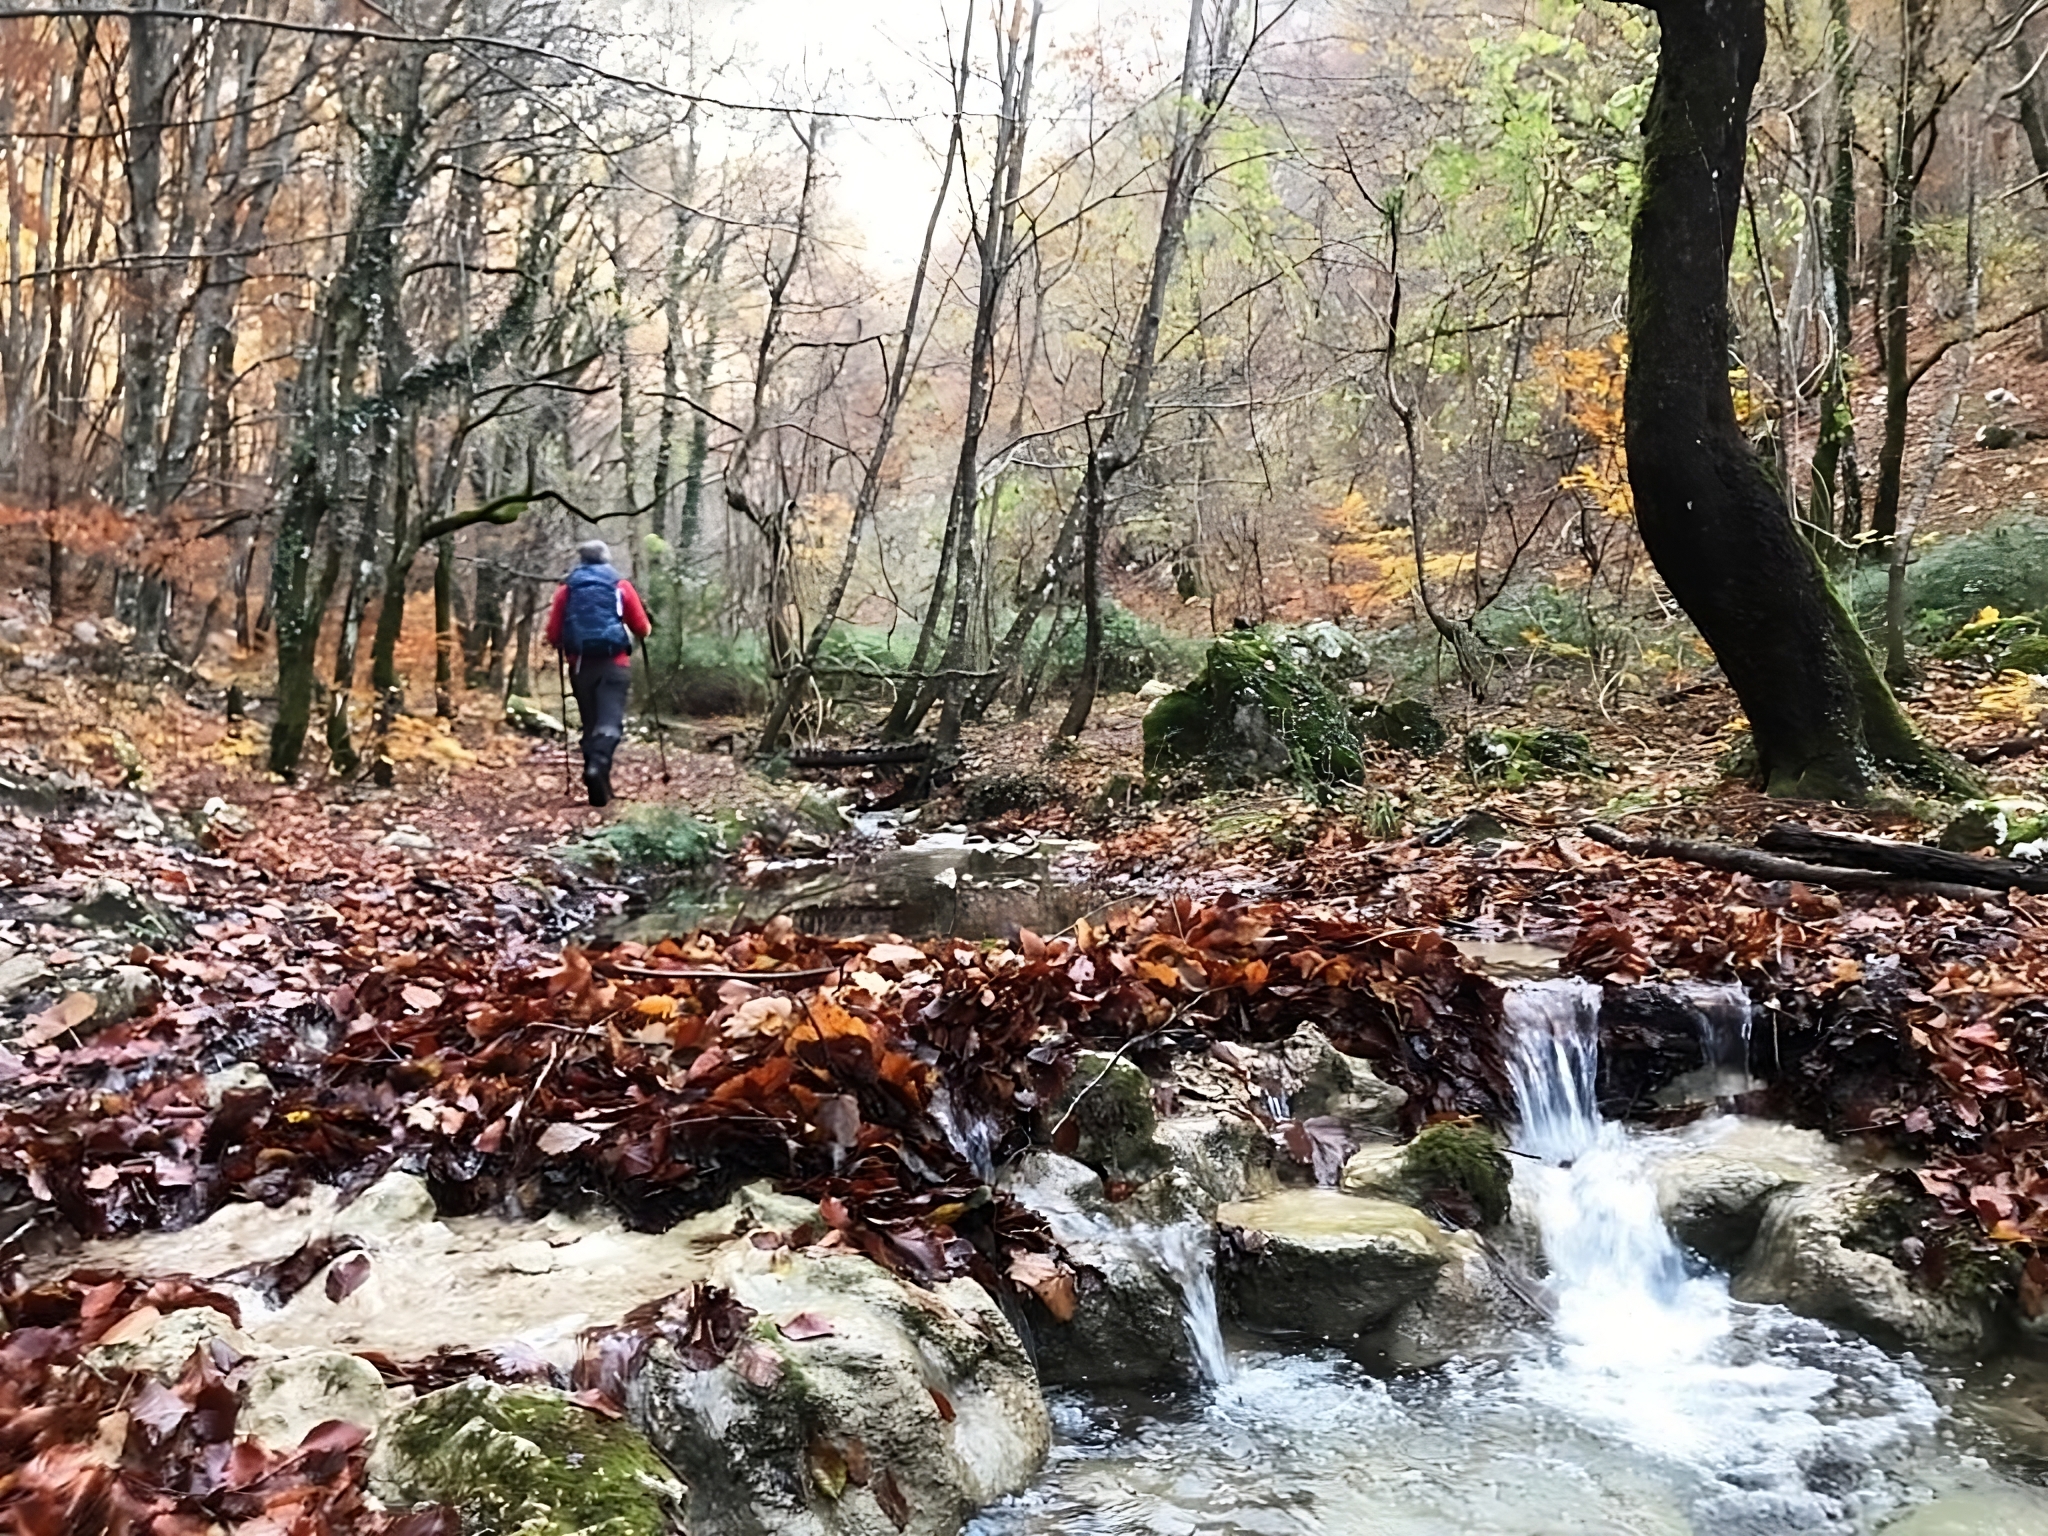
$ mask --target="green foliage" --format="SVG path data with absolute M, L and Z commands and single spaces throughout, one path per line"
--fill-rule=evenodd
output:
M 1463 1196 L 1477 1210 L 1481 1225 L 1491 1227 L 1506 1219 L 1511 1207 L 1511 1170 L 1494 1134 L 1482 1125 L 1443 1120 L 1422 1130 L 1404 1149 L 1402 1159 L 1403 1180 L 1425 1198 L 1435 1192 L 1450 1191 Z
M 1466 737 L 1463 748 L 1466 766 L 1474 777 L 1516 787 L 1543 779 L 1604 773 L 1606 768 L 1592 754 L 1588 737 L 1582 732 L 1553 727 L 1536 727 L 1528 730 L 1497 729 L 1472 732 Z
M 1144 719 L 1144 760 L 1148 778 L 1158 779 L 1189 770 L 1215 788 L 1286 776 L 1309 790 L 1360 779 L 1364 768 L 1346 704 L 1299 657 L 1300 647 L 1258 631 L 1221 636 L 1210 646 L 1200 674 L 1184 688 L 1158 701 Z
M 1198 663 L 1199 643 L 1170 636 L 1112 600 L 1104 599 L 1100 687 L 1106 693 L 1131 693 L 1155 677 L 1184 675 Z M 1085 627 L 1079 615 L 1069 617 L 1055 637 L 1047 668 L 1047 681 L 1054 689 L 1067 689 L 1080 679 L 1085 661 Z
M 2031 513 L 2010 513 L 1970 531 L 1916 545 L 1914 562 L 1908 567 L 1907 596 L 1913 631 L 1922 641 L 1952 635 L 1988 606 L 2010 614 L 2036 614 L 2048 609 L 2048 519 Z M 1881 566 L 1863 565 L 1850 572 L 1842 583 L 1844 598 L 1866 632 L 1874 632 L 1882 621 L 1889 572 Z

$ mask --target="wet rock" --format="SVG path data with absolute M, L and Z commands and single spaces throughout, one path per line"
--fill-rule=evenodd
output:
M 1253 1331 L 1306 1336 L 1330 1342 L 1350 1342 L 1379 1328 L 1404 1306 L 1426 1295 L 1455 1251 L 1441 1227 L 1413 1208 L 1393 1201 L 1360 1198 L 1333 1191 L 1295 1190 L 1219 1207 L 1218 1220 L 1232 1235 L 1223 1250 L 1222 1288 L 1226 1310 Z
M 696 1530 L 789 1536 L 952 1536 L 976 1508 L 1028 1485 L 1050 1449 L 1050 1422 L 1028 1355 L 1000 1309 L 976 1283 L 960 1280 L 921 1289 L 858 1256 L 768 1253 L 741 1242 L 719 1250 L 711 1277 L 757 1314 L 746 1348 L 709 1370 L 691 1370 L 666 1343 L 655 1343 L 628 1394 L 628 1413 L 690 1485 L 689 1523 Z M 792 1339 L 775 1325 L 808 1313 L 804 1337 Z
M 252 1062 L 241 1062 L 207 1075 L 205 1081 L 206 1102 L 210 1108 L 218 1108 L 227 1095 L 234 1093 L 270 1092 L 274 1086 L 269 1078 L 259 1066 Z
M 1988 1338 L 1993 1323 L 1989 1307 L 1978 1301 L 1919 1289 L 1888 1257 L 1851 1246 L 1850 1236 L 1869 1219 L 1872 1204 L 1888 1198 L 1875 1176 L 1830 1179 L 1779 1192 L 1770 1198 L 1748 1261 L 1734 1282 L 1733 1293 L 1739 1300 L 1780 1303 L 1795 1312 L 1865 1333 L 1881 1342 L 1953 1353 L 1972 1351 Z
M 80 988 L 96 997 L 98 1005 L 86 1028 L 96 1031 L 144 1014 L 155 1008 L 162 999 L 161 981 L 145 966 L 121 965 L 82 983 Z
M 1061 1321 L 1035 1299 L 1026 1303 L 1041 1380 L 1051 1384 L 1133 1385 L 1199 1379 L 1199 1365 L 1184 1319 L 1184 1294 L 1168 1260 L 1188 1265 L 1209 1261 L 1213 1239 L 1207 1225 L 1192 1210 L 1160 1211 L 1161 1200 L 1109 1202 L 1101 1179 L 1084 1164 L 1039 1149 L 1022 1156 L 1005 1177 L 1004 1187 L 1021 1205 L 1043 1217 L 1080 1271 L 1073 1317 Z
M 436 1219 L 436 1206 L 424 1179 L 393 1169 L 343 1207 L 339 1224 L 351 1235 L 375 1242 L 403 1239 Z
M 1157 1152 L 1153 1140 L 1157 1124 L 1151 1081 L 1139 1067 L 1123 1058 L 1095 1050 L 1078 1053 L 1072 1076 L 1046 1119 L 1053 1143 L 1094 1167 L 1124 1173 L 1148 1171 L 1157 1165 Z
M 40 954 L 24 951 L 0 959 L 0 1003 L 10 1002 L 21 995 L 34 991 L 52 979 L 53 974 Z
M 552 1392 L 506 1388 L 476 1380 L 427 1395 L 395 1415 L 379 1439 L 368 1466 L 373 1490 L 388 1504 L 446 1503 L 459 1510 L 466 1530 L 496 1531 L 508 1536 L 665 1536 L 676 1528 L 686 1491 L 638 1432 L 625 1423 L 605 1420 Z
M 1843 1156 L 1819 1133 L 1774 1122 L 1728 1117 L 1699 1126 L 1683 1150 L 1657 1163 L 1655 1173 L 1660 1211 L 1675 1237 L 1717 1267 L 1731 1271 L 1739 1267 L 1754 1242 L 1772 1196 L 1844 1172 Z
M 1406 1369 L 1433 1369 L 1452 1360 L 1496 1354 L 1515 1346 L 1520 1331 L 1539 1322 L 1538 1313 L 1504 1277 L 1501 1260 L 1490 1254 L 1475 1233 L 1444 1234 L 1450 1256 L 1426 1294 L 1400 1308 L 1390 1320 L 1380 1341 L 1392 1363 Z
M 1279 1186 L 1272 1164 L 1273 1143 L 1263 1126 L 1241 1114 L 1220 1113 L 1211 1115 L 1171 1116 L 1158 1120 L 1152 1140 L 1163 1160 L 1196 1190 L 1212 1215 L 1214 1205 L 1272 1193 Z
M 1341 1053 L 1322 1031 L 1312 1025 L 1302 1025 L 1293 1035 L 1265 1054 L 1265 1065 L 1258 1075 L 1263 1087 L 1285 1103 L 1288 1115 L 1299 1120 L 1328 1115 L 1352 1131 L 1391 1131 L 1407 1098 L 1403 1090 L 1378 1078 L 1367 1061 Z
M 145 1310 L 132 1315 L 82 1359 L 85 1366 L 108 1374 L 121 1371 L 151 1374 L 167 1382 L 178 1380 L 195 1351 L 217 1341 L 239 1356 L 255 1354 L 256 1346 L 226 1315 L 209 1307 L 189 1307 L 151 1319 Z
M 119 879 L 103 878 L 94 881 L 68 911 L 66 921 L 74 927 L 178 940 L 186 936 L 186 921 L 170 907 Z
M 393 1399 L 376 1368 L 357 1356 L 331 1350 L 305 1352 L 262 1361 L 251 1367 L 243 1388 L 243 1406 L 236 1422 L 237 1435 L 248 1435 L 276 1448 L 294 1448 L 317 1424 L 338 1419 L 375 1431 L 393 1407 Z

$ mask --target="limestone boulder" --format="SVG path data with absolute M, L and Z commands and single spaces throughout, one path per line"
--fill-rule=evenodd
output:
M 297 1447 L 312 1428 L 331 1420 L 341 1420 L 375 1431 L 396 1404 L 377 1369 L 358 1356 L 331 1350 L 313 1350 L 257 1361 L 248 1371 L 242 1385 L 242 1408 L 236 1423 L 237 1432 L 281 1449 Z
M 1822 1179 L 1839 1177 L 1847 1170 L 1843 1155 L 1819 1133 L 1775 1122 L 1727 1117 L 1701 1124 L 1681 1142 L 1681 1150 L 1657 1163 L 1655 1173 L 1660 1211 L 1675 1237 L 1719 1268 L 1738 1268 L 1754 1242 L 1772 1197 Z
M 1497 1355 L 1517 1348 L 1527 1331 L 1542 1320 L 1523 1292 L 1511 1282 L 1502 1260 L 1469 1231 L 1443 1234 L 1450 1255 L 1425 1294 L 1399 1308 L 1384 1327 L 1379 1343 L 1395 1366 L 1413 1369 L 1432 1369 L 1454 1360 Z
M 1159 1118 L 1152 1139 L 1163 1163 L 1187 1181 L 1212 1213 L 1216 1204 L 1248 1199 L 1277 1190 L 1272 1138 L 1262 1125 L 1242 1112 L 1223 1112 Z
M 1223 1248 L 1222 1295 L 1226 1313 L 1256 1332 L 1310 1337 L 1327 1342 L 1351 1342 L 1380 1328 L 1405 1306 L 1426 1296 L 1457 1251 L 1438 1224 L 1412 1207 L 1391 1200 L 1365 1199 L 1327 1190 L 1288 1190 L 1262 1198 L 1220 1206 L 1217 1218 L 1229 1237 Z
M 1050 1421 L 1029 1356 L 998 1305 L 973 1281 L 957 1280 L 926 1289 L 905 1282 L 856 1255 L 761 1250 L 743 1242 L 727 1246 L 712 1259 L 711 1280 L 755 1313 L 748 1344 L 710 1369 L 695 1369 L 667 1343 L 655 1342 L 628 1390 L 628 1414 L 689 1485 L 689 1528 L 745 1536 L 953 1536 L 977 1508 L 1029 1484 L 1050 1449 Z
M 158 1315 L 153 1308 L 142 1308 L 111 1330 L 83 1359 L 85 1367 L 104 1373 L 133 1372 L 151 1374 L 167 1383 L 177 1381 L 196 1350 L 218 1343 L 234 1356 L 245 1357 L 255 1353 L 256 1345 L 225 1313 L 201 1305 Z
M 499 1532 L 504 1536 L 665 1536 L 682 1531 L 683 1486 L 631 1425 L 601 1417 L 550 1391 L 501 1387 L 478 1379 L 426 1395 L 396 1414 L 377 1441 L 368 1467 L 373 1491 L 389 1506 L 442 1503 L 459 1510 L 466 1530 Z
M 1881 1527 L 1880 1536 L 2037 1536 L 2048 1527 L 2048 1495 L 2037 1489 L 2007 1485 L 1949 1492 L 1911 1510 Z
M 1005 1174 L 1004 1187 L 1020 1204 L 1043 1217 L 1079 1271 L 1073 1316 L 1062 1320 L 1035 1299 L 1025 1303 L 1040 1376 L 1048 1384 L 1134 1385 L 1199 1379 L 1200 1364 L 1186 1320 L 1187 1286 L 1213 1285 L 1213 1234 L 1195 1207 L 1200 1197 L 1186 1181 L 1169 1178 L 1153 1181 L 1134 1198 L 1112 1204 L 1098 1175 L 1081 1163 L 1041 1150 L 1026 1154 Z
M 1779 1192 L 1769 1199 L 1754 1245 L 1731 1290 L 1738 1300 L 1781 1303 L 1790 1310 L 1863 1333 L 1881 1342 L 1945 1353 L 1966 1353 L 1979 1347 L 1991 1334 L 1994 1319 L 1990 1307 L 1981 1300 L 1924 1290 L 1885 1255 L 1855 1247 L 1851 1237 L 1868 1222 L 1873 1206 L 1889 1197 L 1876 1175 L 1835 1177 Z
M 1344 1054 L 1314 1025 L 1302 1025 L 1293 1035 L 1268 1051 L 1256 1073 L 1261 1088 L 1294 1119 L 1333 1117 L 1355 1134 L 1393 1131 L 1407 1096 L 1403 1090 L 1378 1078 L 1367 1061 Z

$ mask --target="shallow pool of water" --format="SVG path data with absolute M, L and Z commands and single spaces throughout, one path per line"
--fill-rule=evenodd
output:
M 1665 1410 L 1623 1420 L 1611 1394 L 1574 1395 L 1583 1379 L 1553 1351 L 1383 1380 L 1340 1354 L 1238 1350 L 1230 1382 L 1169 1401 L 1135 1405 L 1071 1392 L 1054 1399 L 1059 1444 L 1037 1487 L 982 1514 L 971 1536 L 1191 1536 L 1195 1533 L 1328 1533 L 1337 1536 L 1799 1536 L 1872 1532 L 1907 1506 L 1962 1491 L 1991 1489 L 2009 1504 L 2038 1508 L 2048 1532 L 2048 1496 L 1989 1460 L 2003 1450 L 1952 1416 L 1958 1388 L 1872 1347 L 1773 1308 L 1744 1308 L 1725 1396 L 1697 1396 L 1676 1382 Z M 1734 1391 L 1747 1355 L 1750 1393 Z

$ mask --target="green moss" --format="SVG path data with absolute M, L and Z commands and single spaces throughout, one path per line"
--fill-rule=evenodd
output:
M 427 1395 L 403 1411 L 386 1427 L 373 1472 L 389 1502 L 436 1502 L 458 1509 L 466 1529 L 499 1532 L 506 1536 L 663 1536 L 677 1528 L 684 1490 L 638 1432 L 622 1422 L 606 1421 L 551 1392 L 500 1387 L 478 1380 Z
M 1104 1052 L 1084 1051 L 1077 1056 L 1071 1079 L 1046 1119 L 1047 1131 L 1053 1146 L 1099 1169 L 1127 1173 L 1147 1170 L 1156 1158 L 1154 1135 L 1157 1123 L 1150 1079 L 1137 1065 Z
M 1186 687 L 1158 701 L 1144 719 L 1144 760 L 1147 776 L 1155 780 L 1190 771 L 1214 788 L 1287 777 L 1310 789 L 1359 779 L 1364 771 L 1359 746 L 1345 705 L 1298 655 L 1296 647 L 1254 632 L 1222 636 L 1209 647 L 1201 672 Z
M 727 829 L 670 805 L 630 806 L 618 820 L 585 836 L 567 851 L 572 860 L 606 872 L 633 871 L 685 872 L 704 868 L 723 858 L 737 840 L 728 841 Z
M 1481 1125 L 1447 1121 L 1424 1128 L 1404 1149 L 1401 1174 L 1409 1185 L 1425 1197 L 1437 1191 L 1454 1191 L 1468 1199 L 1478 1213 L 1482 1225 L 1493 1226 L 1506 1219 L 1511 1206 L 1511 1170 L 1494 1134 Z
M 2036 634 L 2022 636 L 2007 647 L 1998 662 L 2002 669 L 2015 670 L 2036 675 L 2048 674 L 2048 635 Z

